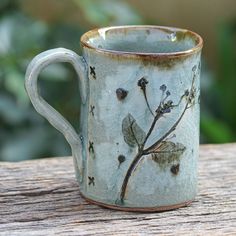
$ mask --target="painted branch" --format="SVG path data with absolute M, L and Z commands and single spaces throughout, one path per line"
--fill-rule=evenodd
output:
M 145 144 L 152 132 L 157 122 L 161 116 L 157 113 L 146 136 L 144 141 L 142 145 L 138 145 L 138 152 L 134 159 L 131 163 L 127 171 L 124 179 L 122 185 L 121 189 L 120 198 L 121 202 L 123 202 L 125 196 L 128 183 L 132 173 L 144 155 L 146 155 L 151 154 L 153 149 L 157 146 L 174 131 L 179 123 L 183 117 L 186 111 L 189 107 L 189 98 L 187 98 L 187 101 L 183 111 L 178 119 L 166 133 L 153 144 L 152 145 L 145 149 L 144 148 Z M 192 81 L 190 91 L 194 88 L 193 87 L 195 76 Z M 144 88 L 143 90 L 146 102 L 148 104 L 145 94 L 146 96 L 146 89 Z
M 183 111 L 178 119 L 170 129 L 159 139 L 153 144 L 147 148 L 143 150 L 143 152 L 145 155 L 149 154 L 151 150 L 157 146 L 166 138 L 174 131 L 181 120 L 185 113 L 188 108 L 188 104 L 187 102 Z
M 127 186 L 132 173 L 139 161 L 142 157 L 142 152 L 138 152 L 138 153 L 133 160 L 130 165 L 127 171 L 124 179 L 122 185 L 121 189 L 120 198 L 121 203 L 123 203 L 126 192 Z
M 137 166 L 139 162 L 143 157 L 145 155 L 147 155 L 151 153 L 152 152 L 151 150 L 158 145 L 169 135 L 174 131 L 177 125 L 178 125 L 186 111 L 188 106 L 188 103 L 187 103 L 181 115 L 171 128 L 156 142 L 152 145 L 146 149 L 142 150 L 142 148 L 135 157 L 131 163 L 127 171 L 124 179 L 122 184 L 120 198 L 121 202 L 123 202 L 125 195 L 128 183 L 133 171 Z M 154 126 L 152 127 L 154 127 L 156 122 L 153 122 Z
M 174 131 L 181 120 L 186 111 L 186 110 L 190 108 L 189 105 L 189 96 L 187 99 L 187 102 L 181 115 L 171 128 L 158 140 L 153 144 L 149 147 L 144 150 L 143 151 L 143 152 L 145 155 L 149 154 L 152 149 L 158 145 Z M 192 81 L 190 91 L 192 91 L 195 79 L 195 76 L 194 76 Z
M 154 119 L 148 132 L 142 145 L 142 147 L 143 149 L 146 143 L 154 128 L 156 124 L 156 123 L 160 117 L 161 116 L 156 115 L 156 117 Z
M 143 91 L 145 100 L 148 108 L 153 117 L 155 117 L 155 116 L 152 110 L 148 101 L 146 93 L 146 89 L 144 90 Z

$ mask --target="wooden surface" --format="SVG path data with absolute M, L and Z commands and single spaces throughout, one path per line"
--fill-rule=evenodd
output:
M 45 159 L 21 162 L 19 163 L 0 163 L 0 235 L 21 235 L 25 236 L 30 235 L 158 235 L 236 235 L 236 144 L 228 144 L 224 145 L 206 145 L 201 147 L 199 166 L 199 195 L 190 207 L 183 208 L 172 211 L 160 213 L 129 213 L 116 211 L 102 208 L 88 203 L 80 197 L 78 184 L 75 180 L 73 166 L 71 157 Z

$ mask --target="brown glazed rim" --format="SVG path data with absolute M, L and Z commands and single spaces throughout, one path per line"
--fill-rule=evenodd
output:
M 97 52 L 111 55 L 112 56 L 139 58 L 141 57 L 148 58 L 158 58 L 162 59 L 168 57 L 172 57 L 187 56 L 195 53 L 201 50 L 203 46 L 203 40 L 200 35 L 192 31 L 185 29 L 178 28 L 172 27 L 159 26 L 149 25 L 130 25 L 126 26 L 114 26 L 94 29 L 87 32 L 82 35 L 80 41 L 82 46 L 96 51 Z M 161 31 L 163 31 L 167 33 L 182 32 L 189 36 L 193 38 L 196 44 L 195 46 L 190 49 L 182 51 L 165 53 L 150 53 L 134 52 L 122 51 L 112 50 L 95 47 L 89 43 L 88 44 L 88 39 L 100 36 L 99 32 L 100 30 L 105 31 L 113 30 L 122 31 L 126 31 L 130 29 L 142 29 L 146 30 L 157 29 Z
M 152 212 L 159 212 L 168 211 L 180 208 L 189 206 L 193 201 L 194 200 L 191 200 L 184 202 L 178 204 L 165 206 L 149 207 L 122 207 L 114 205 L 104 203 L 88 198 L 85 196 L 80 192 L 80 193 L 84 199 L 88 202 L 93 204 L 98 205 L 105 208 L 116 210 L 130 212 L 141 212 L 145 213 Z

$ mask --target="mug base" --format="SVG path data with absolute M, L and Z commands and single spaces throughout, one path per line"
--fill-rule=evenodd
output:
M 131 212 L 159 212 L 168 211 L 176 209 L 190 205 L 193 201 L 194 200 L 191 200 L 181 203 L 173 205 L 166 206 L 150 207 L 122 207 L 114 205 L 108 204 L 101 202 L 88 198 L 82 194 L 81 194 L 84 199 L 88 202 L 93 204 L 98 205 L 102 207 L 111 209 L 115 210 Z

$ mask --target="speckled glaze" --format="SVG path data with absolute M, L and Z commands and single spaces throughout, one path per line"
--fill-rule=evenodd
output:
M 199 114 L 200 92 L 199 86 L 200 66 L 200 56 L 203 43 L 201 37 L 191 31 L 175 28 L 152 26 L 120 26 L 103 28 L 90 31 L 84 34 L 81 39 L 83 51 L 82 57 L 67 49 L 53 49 L 39 55 L 32 61 L 27 70 L 26 77 L 26 88 L 32 102 L 37 111 L 48 119 L 52 125 L 63 133 L 71 146 L 75 164 L 75 168 L 80 187 L 81 194 L 91 202 L 119 210 L 146 211 L 159 211 L 172 209 L 189 204 L 196 196 L 197 188 L 197 165 L 199 142 Z M 37 79 L 40 72 L 46 65 L 60 61 L 71 62 L 79 76 L 80 93 L 82 98 L 81 111 L 81 134 L 77 134 L 67 121 L 41 98 L 37 90 Z

